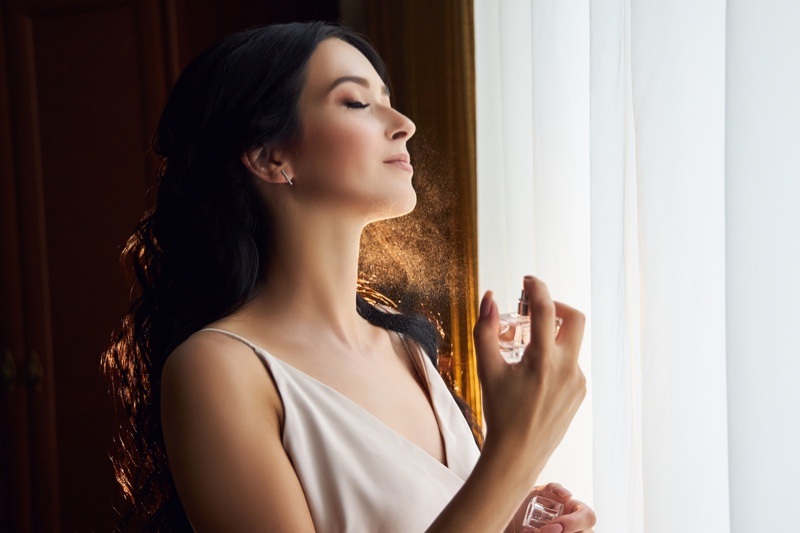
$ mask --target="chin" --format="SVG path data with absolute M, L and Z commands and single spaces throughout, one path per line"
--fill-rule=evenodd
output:
M 409 187 L 406 191 L 394 195 L 390 198 L 382 198 L 378 204 L 378 208 L 374 214 L 374 221 L 390 219 L 400 217 L 408 214 L 412 212 L 416 206 L 417 198 L 416 193 L 413 188 Z

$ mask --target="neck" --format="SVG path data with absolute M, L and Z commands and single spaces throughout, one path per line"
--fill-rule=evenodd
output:
M 307 215 L 295 224 L 278 222 L 275 226 L 275 248 L 270 260 L 262 288 L 249 307 L 261 317 L 284 332 L 308 330 L 308 324 L 314 324 L 315 333 L 355 349 L 365 343 L 369 325 L 357 314 L 355 302 L 360 238 L 364 226 L 351 221 L 330 223 L 333 217 L 319 218 Z

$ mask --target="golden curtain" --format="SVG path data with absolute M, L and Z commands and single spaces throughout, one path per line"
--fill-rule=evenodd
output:
M 392 80 L 392 99 L 394 106 L 414 120 L 418 131 L 409 146 L 415 168 L 415 184 L 419 198 L 417 211 L 405 220 L 378 227 L 364 239 L 384 243 L 377 253 L 366 253 L 364 263 L 377 270 L 365 273 L 380 289 L 383 273 L 421 289 L 419 300 L 413 303 L 424 306 L 441 323 L 448 348 L 440 357 L 440 369 L 481 419 L 481 404 L 472 337 L 477 303 L 475 105 L 473 14 L 472 0 L 402 0 L 398 1 L 364 0 L 362 29 L 386 62 Z M 405 273 L 398 279 L 397 264 L 407 265 Z M 396 247 L 391 246 L 394 238 L 404 240 Z M 383 259 L 385 266 L 382 272 L 379 266 Z

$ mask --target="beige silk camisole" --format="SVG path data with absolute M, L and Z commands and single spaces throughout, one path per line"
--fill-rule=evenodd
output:
M 422 532 L 429 526 L 462 486 L 478 460 L 479 452 L 468 424 L 432 363 L 427 357 L 420 356 L 433 407 L 445 447 L 447 466 L 395 431 L 358 404 L 336 390 L 274 356 L 240 336 L 224 330 L 206 327 L 205 331 L 217 331 L 240 341 L 250 347 L 264 362 L 273 379 L 282 400 L 285 414 L 282 441 L 303 488 L 317 532 L 388 533 L 407 533 Z

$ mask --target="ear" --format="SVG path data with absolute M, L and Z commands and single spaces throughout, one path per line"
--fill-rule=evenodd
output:
M 246 169 L 255 177 L 259 180 L 265 183 L 287 184 L 287 178 L 283 176 L 284 171 L 288 176 L 293 176 L 288 160 L 281 151 L 272 149 L 262 145 L 247 151 L 241 155 L 241 160 Z

